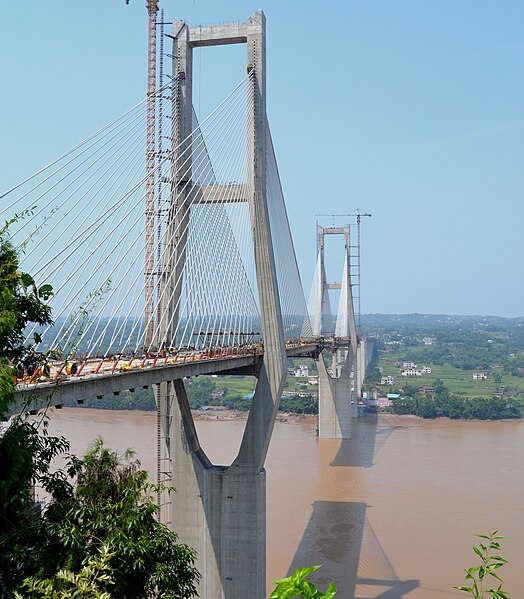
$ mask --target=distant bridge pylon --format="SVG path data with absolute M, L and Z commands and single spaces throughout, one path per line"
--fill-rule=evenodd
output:
M 351 251 L 350 224 L 340 227 L 323 227 L 317 224 L 317 258 L 309 308 L 312 319 L 313 335 L 319 337 L 332 337 L 346 342 L 335 347 L 331 353 L 331 364 L 326 359 L 326 350 L 320 353 L 318 362 L 319 382 L 319 418 L 318 430 L 320 438 L 338 438 L 347 439 L 351 438 L 352 420 L 357 414 L 357 395 L 360 387 L 358 379 L 361 372 L 358 363 L 360 356 L 359 347 L 360 341 L 357 331 L 353 298 L 351 270 Z M 340 284 L 327 281 L 325 263 L 325 238 L 332 235 L 344 236 L 343 270 Z M 335 323 L 333 320 L 329 290 L 340 290 L 338 309 Z

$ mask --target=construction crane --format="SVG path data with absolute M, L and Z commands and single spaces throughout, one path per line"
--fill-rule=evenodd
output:
M 145 346 L 149 347 L 153 344 L 154 321 L 154 279 L 155 219 L 155 167 L 156 153 L 155 140 L 156 86 L 156 43 L 157 39 L 156 30 L 157 12 L 159 11 L 158 0 L 147 0 L 146 6 L 148 13 L 148 48 L 147 71 L 147 100 L 146 123 L 146 190 L 145 213 L 146 217 L 145 228 L 145 297 L 144 322 L 146 327 L 145 336 Z M 129 0 L 125 0 L 125 4 L 129 6 Z

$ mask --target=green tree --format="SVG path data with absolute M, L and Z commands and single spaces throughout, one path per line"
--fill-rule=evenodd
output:
M 313 399 L 309 393 L 306 397 L 301 397 L 297 393 L 296 395 L 288 396 L 282 398 L 279 405 L 279 411 L 303 414 L 318 414 L 318 404 L 317 400 Z
M 449 390 L 444 383 L 442 379 L 436 379 L 433 384 L 433 386 L 435 389 L 435 393 L 438 395 L 448 392 L 449 392 Z
M 381 379 L 381 373 L 378 367 L 374 366 L 369 366 L 366 370 L 365 376 L 364 385 L 371 387 L 373 387 L 380 383 Z
M 13 371 L 11 366 L 20 367 L 23 360 L 32 349 L 24 344 L 24 330 L 28 324 L 33 323 L 44 325 L 52 323 L 50 307 L 45 303 L 52 293 L 52 286 L 44 285 L 38 289 L 32 276 L 22 271 L 20 267 L 19 256 L 9 237 L 9 226 L 19 219 L 18 215 L 0 227 L 0 416 L 5 415 L 8 405 L 12 400 L 14 388 Z
M 34 501 L 33 492 L 34 485 L 38 483 L 47 493 L 65 497 L 70 491 L 70 484 L 64 471 L 51 472 L 50 467 L 53 460 L 68 449 L 69 445 L 65 439 L 47 435 L 45 424 L 39 428 L 37 423 L 19 415 L 14 418 L 0 440 L 0 556 L 0 597 L 9 598 L 25 577 L 34 573 L 38 567 L 38 555 L 32 550 L 40 545 L 46 533 L 39 510 Z
M 416 415 L 426 419 L 432 419 L 438 417 L 438 412 L 435 403 L 432 399 L 424 398 L 417 401 Z
M 195 553 L 190 547 L 177 543 L 177 535 L 156 520 L 157 506 L 148 494 L 155 489 L 147 483 L 147 473 L 140 469 L 140 463 L 132 458 L 132 452 L 127 452 L 122 459 L 113 451 L 105 447 L 100 437 L 92 445 L 83 460 L 73 460 L 72 465 L 77 474 L 77 485 L 70 493 L 54 498 L 42 517 L 46 535 L 34 549 L 39 569 L 37 573 L 25 581 L 25 589 L 34 588 L 46 581 L 53 581 L 58 588 L 66 589 L 70 581 L 64 580 L 61 572 L 79 573 L 105 549 L 109 556 L 110 579 L 96 581 L 101 591 L 109 593 L 112 599 L 145 599 L 152 596 L 169 599 L 195 596 L 199 575 L 194 566 Z M 38 592 L 29 593 L 27 597 L 39 597 Z
M 52 460 L 68 447 L 65 439 L 48 436 L 44 425 L 39 433 L 37 423 L 30 421 L 22 414 L 12 418 L 9 426 L 0 439 L 0 556 L 0 597 L 11 597 L 13 588 L 31 571 L 32 555 L 28 549 L 33 546 L 39 533 L 40 518 L 33 499 L 32 487 L 37 483 L 50 492 L 53 488 L 58 495 L 65 483 L 62 473 L 51 473 L 49 467 Z M 45 304 L 53 289 L 46 284 L 38 290 L 32 277 L 21 270 L 18 254 L 9 237 L 9 228 L 20 216 L 16 216 L 0 228 L 0 418 L 5 418 L 14 399 L 14 384 L 15 368 L 19 367 L 31 348 L 24 345 L 24 329 L 29 323 L 51 324 L 50 308 Z
M 59 571 L 54 578 L 41 580 L 36 577 L 25 580 L 23 587 L 25 593 L 43 599 L 111 599 L 110 593 L 101 589 L 102 584 L 106 586 L 115 583 L 112 579 L 109 562 L 111 555 L 107 547 L 103 546 L 99 551 L 99 556 L 89 556 L 79 573 L 75 573 L 65 569 Z M 21 593 L 15 592 L 16 599 L 25 599 Z
M 414 385 L 410 384 L 405 384 L 402 389 L 403 389 L 404 396 L 405 395 L 409 397 L 413 397 L 418 394 L 418 387 Z
M 187 387 L 187 393 L 190 407 L 193 409 L 197 409 L 204 405 L 209 405 L 212 401 L 212 394 L 216 387 L 214 382 L 208 377 L 199 377 L 198 380 L 195 376 Z

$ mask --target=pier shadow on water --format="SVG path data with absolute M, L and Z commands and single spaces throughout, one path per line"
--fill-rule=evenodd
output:
M 374 457 L 383 446 L 394 431 L 405 427 L 397 426 L 378 426 L 378 418 L 377 414 L 366 414 L 353 420 L 352 425 L 352 438 L 347 440 L 341 440 L 338 451 L 333 461 L 330 465 L 336 467 L 361 467 L 370 468 L 373 464 Z
M 361 503 L 326 501 L 315 501 L 313 505 L 312 513 L 289 569 L 288 575 L 297 568 L 323 564 L 321 568 L 308 577 L 323 593 L 332 580 L 337 588 L 337 599 L 401 599 L 420 586 L 419 580 L 399 580 L 392 565 L 372 529 L 366 516 L 367 504 Z

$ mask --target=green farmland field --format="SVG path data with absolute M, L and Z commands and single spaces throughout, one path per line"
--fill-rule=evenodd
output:
M 469 397 L 489 397 L 502 386 L 506 389 L 524 393 L 524 378 L 512 376 L 506 373 L 502 374 L 500 384 L 495 382 L 493 374 L 488 374 L 487 380 L 473 380 L 473 372 L 482 372 L 482 370 L 464 370 L 456 368 L 448 364 L 436 365 L 429 363 L 417 363 L 417 370 L 429 365 L 432 369 L 431 374 L 425 374 L 415 377 L 405 377 L 400 374 L 402 367 L 396 366 L 396 362 L 401 361 L 406 354 L 406 350 L 387 352 L 379 351 L 379 367 L 383 376 L 391 375 L 395 377 L 393 388 L 401 388 L 407 384 L 419 387 L 425 386 L 431 387 L 436 379 L 441 379 L 451 392 Z

